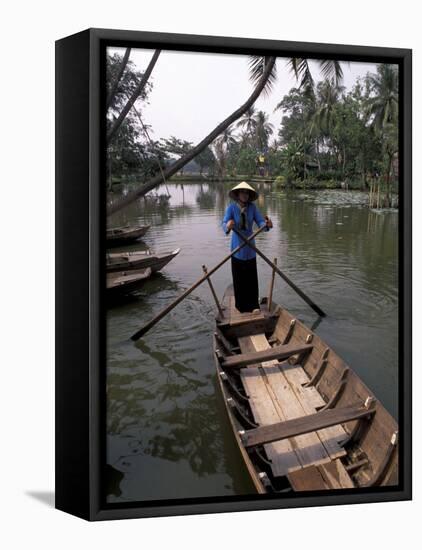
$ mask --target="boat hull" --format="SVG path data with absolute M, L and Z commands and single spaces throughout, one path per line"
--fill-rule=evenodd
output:
M 238 448 L 252 482 L 257 492 L 257 493 L 264 494 L 267 492 L 259 476 L 259 473 L 250 458 L 241 440 L 239 432 L 245 428 L 237 420 L 230 408 L 228 403 L 231 396 L 230 392 L 226 390 L 221 375 L 223 371 L 221 370 L 219 362 L 214 353 L 215 359 L 215 365 L 217 374 L 217 378 L 220 391 L 223 398 L 226 411 Z M 214 350 L 219 349 L 214 335 L 213 340 Z
M 127 228 L 123 228 L 107 229 L 107 246 L 110 247 L 126 245 L 136 241 L 145 235 L 148 230 L 151 227 L 149 226 L 144 226 L 132 228 L 128 227 Z
M 110 298 L 115 298 L 130 294 L 142 288 L 146 280 L 150 277 L 152 272 L 150 268 L 146 268 L 146 269 L 110 273 L 107 274 L 107 296 Z
M 144 252 L 137 251 L 126 253 L 113 253 L 107 254 L 107 272 L 125 271 L 148 268 L 154 273 L 160 270 L 164 267 L 179 254 L 180 249 L 177 249 L 172 252 L 161 254 L 148 254 Z
M 396 422 L 351 368 L 315 334 L 283 308 L 275 304 L 269 310 L 265 298 L 261 304 L 261 310 L 252 314 L 240 314 L 233 306 L 232 290 L 228 289 L 223 300 L 224 317 L 217 316 L 214 340 L 214 351 L 218 381 L 232 429 L 247 469 L 258 493 L 273 492 L 336 489 L 352 489 L 374 486 L 393 486 L 398 484 L 398 430 Z M 249 445 L 253 435 L 259 444 Z M 306 424 L 315 426 L 307 431 Z M 276 316 L 275 328 L 271 321 Z M 327 424 L 327 418 L 335 419 Z M 276 433 L 269 438 L 268 432 Z M 283 432 L 294 435 L 286 437 Z

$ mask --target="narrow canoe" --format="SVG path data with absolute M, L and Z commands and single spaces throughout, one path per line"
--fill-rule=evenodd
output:
M 136 251 L 124 253 L 107 253 L 107 272 L 124 271 L 145 268 L 151 268 L 152 273 L 156 272 L 160 270 L 179 254 L 181 248 L 178 248 L 171 252 L 167 252 L 160 254 L 151 253 L 148 251 Z
M 219 384 L 233 431 L 247 469 L 258 493 L 273 493 L 341 489 L 352 489 L 376 486 L 393 486 L 398 484 L 398 424 L 356 374 L 337 354 L 314 333 L 282 307 L 273 303 L 269 310 L 266 297 L 261 300 L 260 309 L 250 313 L 239 313 L 234 304 L 233 289 L 229 286 L 223 299 L 224 317 L 217 316 L 214 337 L 215 360 Z
M 150 227 L 150 224 L 145 226 L 133 227 L 129 226 L 109 229 L 107 229 L 107 246 L 119 246 L 132 243 L 133 242 L 144 236 Z
M 145 269 L 115 272 L 111 273 L 107 273 L 107 280 L 106 284 L 107 288 L 107 295 L 111 298 L 129 294 L 137 290 L 142 287 L 146 279 L 150 277 L 152 272 L 150 268 Z

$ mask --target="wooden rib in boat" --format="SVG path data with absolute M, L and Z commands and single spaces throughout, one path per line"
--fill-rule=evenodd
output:
M 124 271 L 137 269 L 150 268 L 153 273 L 160 270 L 179 254 L 181 248 L 177 248 L 175 251 L 159 254 L 151 253 L 148 251 L 135 251 L 118 253 L 107 253 L 106 257 L 107 261 L 107 272 Z
M 270 312 L 265 297 L 261 302 L 259 311 L 242 314 L 237 311 L 234 304 L 233 288 L 229 286 L 222 301 L 224 317 L 217 316 L 214 338 L 215 359 L 219 383 L 226 406 L 230 422 L 242 456 L 257 491 L 263 493 L 361 488 L 371 486 L 393 486 L 398 484 L 398 424 L 351 368 L 314 333 L 279 305 L 273 303 Z
M 145 281 L 150 277 L 152 272 L 150 268 L 146 268 L 146 269 L 126 271 L 107 273 L 107 280 L 106 284 L 107 288 L 107 295 L 110 297 L 116 297 L 129 294 L 141 288 Z
M 140 226 L 136 227 L 130 226 L 120 227 L 107 229 L 107 246 L 119 246 L 129 244 L 135 241 L 144 236 L 150 227 L 150 224 L 145 226 Z

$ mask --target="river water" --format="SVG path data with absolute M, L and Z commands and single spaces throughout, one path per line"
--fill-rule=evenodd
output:
M 135 298 L 109 307 L 107 315 L 107 458 L 109 477 L 107 489 L 107 502 L 120 502 L 249 494 L 254 492 L 236 446 L 216 384 L 212 346 L 215 306 L 208 285 L 203 283 L 137 343 L 129 342 L 129 337 L 202 276 L 202 264 L 211 268 L 229 252 L 229 237 L 225 236 L 220 225 L 228 200 L 229 184 L 168 184 L 171 199 L 166 205 L 140 200 L 112 217 L 112 225 L 152 224 L 143 241 L 125 249 L 150 249 L 159 252 L 181 248 L 181 253 L 159 273 L 148 280 Z M 317 315 L 279 278 L 275 278 L 274 301 L 282 304 L 321 336 L 358 374 L 392 415 L 397 418 L 398 394 L 398 211 L 374 212 L 362 205 L 366 198 L 362 193 L 337 191 L 285 192 L 261 183 L 258 208 L 273 219 L 274 229 L 257 237 L 257 246 L 272 259 L 276 257 L 280 268 L 329 315 L 318 323 Z M 230 266 L 229 261 L 211 277 L 219 298 L 231 281 Z M 258 258 L 260 296 L 267 295 L 272 270 Z

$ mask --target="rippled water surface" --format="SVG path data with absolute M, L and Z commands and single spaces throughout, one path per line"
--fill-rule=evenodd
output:
M 111 225 L 152 224 L 144 239 L 129 249 L 151 249 L 158 252 L 181 248 L 180 254 L 159 273 L 147 281 L 135 299 L 109 307 L 107 318 L 108 333 L 107 366 L 107 423 L 108 501 L 119 502 L 244 494 L 254 492 L 227 423 L 224 405 L 217 389 L 212 351 L 213 318 L 215 307 L 207 283 L 203 284 L 135 344 L 128 338 L 202 276 L 202 264 L 211 268 L 228 253 L 229 242 L 219 225 L 228 202 L 227 195 L 230 185 L 218 184 L 168 185 L 171 197 L 168 204 L 151 203 L 141 199 L 113 217 Z M 318 323 L 316 314 L 280 279 L 276 279 L 274 298 L 309 326 L 317 322 L 315 330 L 357 373 L 393 415 L 397 417 L 398 343 L 398 215 L 396 211 L 375 213 L 363 206 L 365 194 L 343 192 L 284 193 L 262 184 L 258 207 L 273 219 L 274 229 L 257 237 L 257 245 L 270 258 L 277 257 L 280 268 L 329 315 Z M 232 278 L 228 262 L 211 279 L 220 298 Z M 268 265 L 258 258 L 260 296 L 267 294 L 271 273 Z

